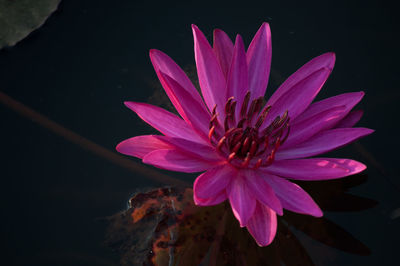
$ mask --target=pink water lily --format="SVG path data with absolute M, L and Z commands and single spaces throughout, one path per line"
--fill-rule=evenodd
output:
M 363 98 L 364 92 L 347 93 L 312 103 L 333 69 L 335 58 L 334 53 L 325 53 L 311 60 L 289 77 L 265 104 L 264 97 L 269 78 L 271 59 L 271 35 L 269 25 L 265 23 L 260 27 L 246 52 L 241 36 L 237 35 L 235 43 L 221 30 L 214 30 L 213 48 L 197 26 L 193 26 L 195 57 L 201 95 L 180 67 L 162 51 L 150 50 L 150 58 L 159 79 L 180 117 L 165 110 L 145 103 L 125 102 L 126 106 L 138 114 L 141 118 L 163 134 L 138 136 L 123 141 L 116 147 L 120 153 L 141 158 L 143 162 L 164 169 L 182 172 L 205 172 L 198 176 L 194 184 L 194 200 L 197 205 L 204 206 L 215 205 L 229 199 L 233 213 L 242 227 L 246 227 L 260 246 L 268 245 L 274 238 L 277 228 L 277 215 L 283 215 L 283 209 L 319 217 L 323 215 L 319 207 L 302 188 L 288 180 L 323 180 L 339 178 L 359 173 L 367 167 L 363 163 L 348 159 L 326 158 L 313 157 L 345 145 L 373 132 L 366 128 L 353 128 L 363 113 L 350 111 Z

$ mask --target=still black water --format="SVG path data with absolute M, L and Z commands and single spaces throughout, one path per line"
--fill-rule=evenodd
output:
M 222 28 L 233 38 L 236 33 L 241 33 L 247 45 L 262 22 L 269 22 L 272 30 L 273 50 L 272 68 L 275 73 L 268 88 L 270 94 L 281 81 L 314 56 L 329 51 L 336 51 L 337 59 L 335 69 L 318 97 L 323 98 L 346 92 L 362 90 L 367 94 L 357 108 L 365 110 L 364 116 L 359 125 L 376 129 L 374 134 L 330 155 L 359 160 L 367 164 L 367 181 L 349 189 L 348 193 L 379 202 L 375 207 L 359 211 L 327 211 L 324 216 L 369 248 L 370 254 L 357 255 L 319 242 L 293 227 L 292 231 L 297 237 L 315 265 L 398 265 L 400 226 L 400 184 L 398 156 L 399 145 L 398 136 L 399 66 L 400 60 L 397 11 L 389 1 L 320 1 L 316 2 L 282 1 L 143 2 L 123 0 L 117 1 L 81 1 L 65 0 L 44 26 L 14 47 L 0 51 L 0 91 L 74 132 L 112 151 L 118 142 L 132 136 L 154 132 L 122 104 L 124 100 L 148 102 L 160 105 L 165 104 L 148 56 L 149 48 L 156 48 L 165 52 L 183 67 L 190 69 L 194 64 L 192 35 L 190 24 L 195 23 L 210 37 L 214 28 Z M 1 124 L 0 138 L 1 148 L 1 184 L 0 188 L 2 260 L 8 265 L 118 265 L 120 257 L 104 244 L 106 225 L 102 219 L 126 209 L 128 199 L 136 192 L 161 186 L 139 172 L 131 171 L 91 152 L 0 104 Z M 177 178 L 193 181 L 194 176 L 164 172 Z M 352 205 L 351 199 L 340 204 Z M 292 251 L 286 250 L 288 257 Z

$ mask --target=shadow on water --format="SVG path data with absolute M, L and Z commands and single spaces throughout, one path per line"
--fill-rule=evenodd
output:
M 369 248 L 340 226 L 325 218 L 317 218 L 293 213 L 286 211 L 284 216 L 278 218 L 278 228 L 276 237 L 272 244 L 266 247 L 259 247 L 245 228 L 240 228 L 227 203 L 209 207 L 198 207 L 193 204 L 191 188 L 174 188 L 161 188 L 137 194 L 130 199 L 130 205 L 129 209 L 107 218 L 109 225 L 106 237 L 106 244 L 119 253 L 122 265 L 282 265 L 314 265 L 313 260 L 302 243 L 296 236 L 296 230 L 300 231 L 317 241 L 328 246 L 348 253 L 365 256 L 371 253 Z M 348 189 L 363 183 L 367 180 L 367 175 L 356 175 L 340 180 L 302 183 L 301 185 L 314 197 L 323 210 L 346 212 L 360 211 L 374 207 L 378 202 L 346 193 Z

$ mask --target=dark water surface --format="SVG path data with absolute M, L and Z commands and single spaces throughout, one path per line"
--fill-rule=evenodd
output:
M 371 255 L 343 251 L 325 244 L 337 241 L 326 239 L 324 244 L 311 238 L 294 227 L 288 226 L 297 237 L 315 265 L 398 265 L 400 226 L 400 185 L 398 156 L 399 106 L 399 47 L 397 10 L 390 3 L 383 1 L 352 1 L 346 4 L 335 1 L 321 1 L 313 3 L 300 1 L 288 1 L 197 2 L 94 1 L 65 0 L 44 26 L 14 47 L 0 51 L 0 91 L 83 137 L 111 151 L 119 141 L 137 135 L 154 132 L 122 104 L 124 100 L 150 102 L 160 105 L 165 104 L 148 56 L 149 48 L 156 48 L 165 52 L 184 68 L 191 69 L 194 63 L 192 34 L 190 24 L 195 23 L 210 37 L 214 28 L 222 28 L 233 38 L 236 33 L 241 33 L 247 45 L 263 21 L 269 22 L 272 30 L 273 50 L 273 75 L 269 87 L 269 94 L 287 77 L 308 60 L 324 52 L 336 51 L 337 62 L 333 73 L 319 96 L 323 98 L 346 92 L 362 90 L 367 93 L 358 108 L 366 111 L 359 125 L 376 129 L 374 134 L 329 155 L 359 160 L 367 164 L 367 181 L 348 190 L 351 194 L 377 201 L 378 206 L 360 211 L 326 211 L 324 217 L 345 230 L 369 249 Z M 0 103 L 2 126 L 0 133 L 1 153 L 1 217 L 2 260 L 8 265 L 118 265 L 119 257 L 103 244 L 106 225 L 101 219 L 126 209 L 128 200 L 133 193 L 161 185 L 148 178 L 148 174 L 123 167 L 124 162 L 118 161 L 98 147 L 94 153 L 81 148 L 89 143 L 59 128 L 57 134 Z M 191 182 L 195 176 L 158 171 Z M 352 206 L 352 200 L 331 203 L 336 206 Z M 54 130 L 54 124 L 45 124 Z M 291 250 L 286 250 L 287 256 L 291 256 Z

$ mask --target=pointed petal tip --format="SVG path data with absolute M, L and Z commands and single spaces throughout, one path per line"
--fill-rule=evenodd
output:
M 236 217 L 238 222 L 239 222 L 239 226 L 242 228 L 246 227 L 248 225 L 249 221 L 251 218 L 250 216 L 247 220 L 245 220 L 239 219 L 239 216 L 234 216 Z M 233 212 L 233 209 L 232 210 Z
M 154 56 L 156 56 L 160 54 L 164 54 L 163 52 L 157 49 L 150 49 L 149 52 L 150 59 L 152 60 Z
M 258 35 L 259 36 L 263 36 L 267 38 L 271 38 L 271 31 L 269 23 L 265 22 L 264 21 L 258 30 L 255 37 Z
M 220 29 L 214 29 L 213 32 L 213 43 L 215 47 L 216 37 L 217 39 L 219 35 L 224 34 L 224 32 Z
M 241 228 L 246 227 L 251 217 L 252 216 L 248 217 L 243 217 L 237 212 L 232 208 L 232 211 L 235 217 L 239 223 L 239 225 Z M 232 204 L 231 205 L 232 207 Z
M 155 49 L 150 49 L 149 52 L 150 57 L 153 53 L 154 54 L 157 50 Z
M 351 92 L 348 94 L 354 96 L 355 99 L 356 97 L 356 101 L 357 103 L 360 102 L 365 95 L 365 92 L 363 91 L 360 91 L 356 92 Z
M 359 127 L 357 128 L 357 127 L 353 129 L 357 129 L 361 131 L 362 132 L 362 136 L 360 136 L 360 138 L 363 137 L 367 136 L 375 132 L 375 130 L 374 129 L 366 128 Z
M 326 52 L 314 58 L 310 61 L 308 62 L 320 62 L 317 64 L 323 64 L 323 68 L 326 68 L 330 70 L 328 71 L 332 71 L 334 67 L 336 59 L 336 54 L 333 52 Z
M 235 57 L 235 52 L 236 50 L 236 55 L 237 57 L 240 49 L 244 58 L 244 62 L 242 62 L 242 64 L 246 64 L 245 57 L 245 48 L 243 39 L 241 35 L 239 34 L 236 35 L 234 50 L 235 48 L 234 55 Z
M 366 165 L 360 162 L 354 163 L 355 166 L 354 167 L 353 174 L 357 174 L 365 170 L 367 167 Z
M 241 35 L 239 34 L 236 35 L 236 40 L 234 41 L 239 42 L 243 42 L 243 39 Z
M 273 240 L 273 238 L 263 239 L 259 239 L 255 238 L 255 240 L 258 246 L 261 247 L 265 247 L 271 244 Z
M 292 212 L 306 215 L 309 215 L 316 218 L 320 218 L 323 217 L 323 212 L 319 208 L 308 212 L 302 211 L 293 211 L 292 209 Z
M 333 52 L 328 52 L 326 53 L 322 55 L 320 55 L 326 57 L 329 62 L 330 60 L 330 62 L 327 67 L 331 72 L 333 70 L 336 59 L 336 54 Z
M 127 144 L 128 140 L 125 140 L 120 142 L 116 145 L 115 149 L 118 153 L 130 156 L 131 156 L 135 155 L 127 149 Z M 137 156 L 135 157 L 139 157 L 139 158 L 141 157 Z
M 317 218 L 323 217 L 323 213 L 322 210 L 318 209 L 320 210 L 316 211 L 313 213 L 311 215 Z
M 336 162 L 339 166 L 339 167 L 343 167 L 347 169 L 347 173 L 344 177 L 352 175 L 358 174 L 366 169 L 367 167 L 366 165 L 360 162 L 353 160 L 349 159 L 345 159 L 333 158 L 328 160 Z
M 200 30 L 197 25 L 193 24 L 191 24 L 191 27 L 194 34 L 197 34 Z
M 327 52 L 324 54 L 331 56 L 333 60 L 334 59 L 336 58 L 336 56 L 335 52 Z
M 244 58 L 244 62 L 242 62 L 242 64 L 246 64 L 245 46 L 244 43 L 242 36 L 239 34 L 237 34 L 236 37 L 235 42 L 235 46 L 234 48 L 236 51 L 236 55 L 239 51 L 236 50 L 240 50 L 241 50 Z M 237 54 L 236 56 L 238 56 Z M 234 53 L 235 55 L 235 52 Z
M 121 154 L 132 156 L 128 150 L 127 149 L 127 144 L 129 140 L 128 138 L 128 140 L 124 140 L 118 143 L 115 148 L 116 151 Z
M 363 91 L 356 91 L 352 92 L 345 93 L 342 95 L 348 95 L 350 98 L 350 96 L 354 96 L 354 97 L 356 96 L 361 97 L 361 98 L 365 96 L 365 92 Z
M 266 207 L 261 207 L 258 205 L 254 215 L 248 224 L 247 229 L 253 237 L 258 245 L 262 247 L 268 245 L 272 242 L 275 237 L 277 230 L 277 218 L 275 212 L 270 209 Z
M 264 247 L 268 245 L 269 244 L 260 243 L 260 242 L 256 240 L 257 245 L 260 247 Z
M 298 212 L 296 213 L 301 213 L 307 215 L 314 216 L 312 217 L 320 218 L 324 216 L 323 212 L 317 204 L 315 204 L 312 209 L 308 209 L 310 210 L 306 212 Z
M 152 63 L 156 63 L 156 65 L 158 61 L 153 61 L 156 60 L 162 60 L 164 56 L 165 57 L 169 57 L 169 56 L 160 50 L 153 48 L 149 50 L 149 53 L 150 61 L 151 59 Z
M 336 54 L 333 52 L 328 52 L 321 54 L 322 57 L 326 57 L 332 59 L 330 60 L 335 60 L 336 58 Z
M 260 28 L 260 29 L 264 29 L 265 30 L 270 31 L 270 26 L 268 22 L 263 22 Z
M 134 107 L 135 103 L 136 102 L 128 101 L 124 101 L 124 103 L 123 101 L 124 105 L 130 109 L 132 109 Z
M 121 144 L 124 142 L 122 141 L 120 142 L 116 145 L 115 150 L 120 153 L 122 153 L 121 150 Z
M 171 145 L 166 143 L 162 135 L 141 135 L 124 140 L 117 144 L 116 148 L 115 148 L 118 152 L 122 154 L 139 158 L 143 158 L 147 154 L 155 150 L 162 149 L 167 149 L 171 148 Z

